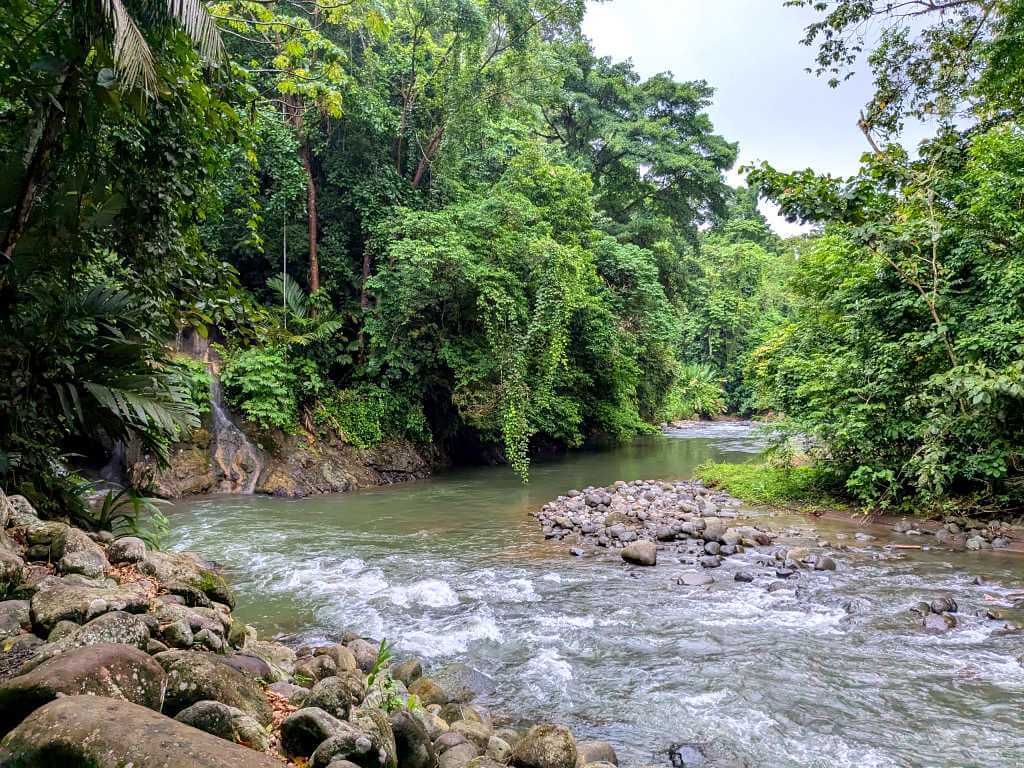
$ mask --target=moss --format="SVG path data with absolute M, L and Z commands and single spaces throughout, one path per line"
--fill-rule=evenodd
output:
M 695 476 L 709 486 L 720 488 L 743 501 L 777 506 L 794 505 L 813 505 L 834 506 L 842 504 L 835 495 L 836 487 L 835 479 L 829 472 L 812 466 L 782 467 L 762 463 L 750 464 L 735 464 L 706 462 L 695 469 Z

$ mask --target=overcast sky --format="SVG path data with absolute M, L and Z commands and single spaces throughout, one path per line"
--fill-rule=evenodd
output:
M 782 0 L 615 0 L 589 5 L 583 31 L 592 39 L 597 53 L 618 60 L 631 58 L 642 77 L 669 70 L 680 80 L 704 79 L 717 90 L 709 111 L 718 133 L 740 145 L 739 165 L 767 160 L 782 171 L 807 168 L 844 175 L 852 174 L 868 144 L 856 124 L 859 111 L 870 95 L 870 76 L 859 76 L 835 89 L 804 69 L 813 64 L 813 50 L 800 44 L 803 28 L 817 16 L 810 10 L 783 7 Z M 799 230 L 776 216 L 770 216 L 773 226 L 785 235 Z M 735 183 L 739 176 L 729 173 L 730 182 Z

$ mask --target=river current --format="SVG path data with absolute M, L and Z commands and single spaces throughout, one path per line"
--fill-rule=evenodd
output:
M 261 636 L 286 635 L 295 640 L 337 640 L 346 628 L 394 641 L 399 654 L 417 655 L 428 665 L 463 662 L 492 679 L 484 699 L 500 718 L 514 722 L 554 721 L 569 725 L 578 737 L 611 740 L 623 765 L 669 765 L 669 748 L 678 743 L 718 744 L 750 768 L 1006 767 L 1024 765 L 1024 634 L 1002 632 L 1000 623 L 984 618 L 985 607 L 1024 587 L 1024 557 L 1002 553 L 958 554 L 936 551 L 884 552 L 885 531 L 832 522 L 812 525 L 799 518 L 772 518 L 772 528 L 792 526 L 797 544 L 825 539 L 847 543 L 836 572 L 804 573 L 789 587 L 769 594 L 762 579 L 750 585 L 733 581 L 733 571 L 750 564 L 729 561 L 716 572 L 712 589 L 682 587 L 674 581 L 684 567 L 667 559 L 648 569 L 626 567 L 616 555 L 570 558 L 566 543 L 545 542 L 530 512 L 568 489 L 638 479 L 686 479 L 702 460 L 751 461 L 761 448 L 745 424 L 723 424 L 679 430 L 614 451 L 582 452 L 533 466 L 525 487 L 506 467 L 462 470 L 406 485 L 300 500 L 220 495 L 178 504 L 171 513 L 173 548 L 194 550 L 225 565 L 240 600 L 235 615 L 259 628 Z M 927 634 L 908 610 L 915 602 L 950 595 L 959 603 L 958 628 L 942 635 Z M 862 543 L 853 532 L 866 531 L 880 538 Z

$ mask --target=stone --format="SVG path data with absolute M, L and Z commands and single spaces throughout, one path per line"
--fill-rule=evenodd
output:
M 214 652 L 219 652 L 223 650 L 224 644 L 223 639 L 209 629 L 205 628 L 195 633 L 193 644 L 195 646 L 202 647 Z
M 436 759 L 430 735 L 421 721 L 407 710 L 398 710 L 391 713 L 389 718 L 396 745 L 398 764 L 404 768 L 433 768 L 436 763 Z
M 550 724 L 541 724 L 531 727 L 514 748 L 510 760 L 510 764 L 519 768 L 575 768 L 577 756 L 576 744 L 570 731 L 563 726 Z
M 687 572 L 679 576 L 678 583 L 685 586 L 691 586 L 695 587 L 704 586 L 714 583 L 714 577 L 705 572 Z
M 451 723 L 451 730 L 462 735 L 471 743 L 475 744 L 481 751 L 486 750 L 491 734 L 491 729 L 480 721 L 468 720 L 460 720 Z
M 247 746 L 252 749 L 263 752 L 269 750 L 270 742 L 268 733 L 255 719 L 238 709 L 216 701 L 200 701 L 179 712 L 175 718 L 178 721 L 225 740 Z
M 58 570 L 66 574 L 80 574 L 90 578 L 100 577 L 110 567 L 103 549 L 81 530 L 68 526 L 62 526 L 51 539 L 50 546 L 52 559 L 56 561 Z
M 24 561 L 16 555 L 5 551 L 0 551 L 0 599 L 6 599 L 12 597 L 25 578 L 26 574 L 26 569 Z
M 346 737 L 351 735 L 353 740 L 357 738 L 358 730 L 352 725 L 338 719 L 321 709 L 312 707 L 303 707 L 290 715 L 283 720 L 280 727 L 281 735 L 281 746 L 287 756 L 294 757 L 310 757 L 324 741 L 335 735 Z
M 923 624 L 924 628 L 930 632 L 937 633 L 944 633 L 957 627 L 957 619 L 952 615 L 947 613 L 941 614 L 931 613 L 924 617 Z
M 186 649 L 192 646 L 194 639 L 194 635 L 188 622 L 184 619 L 180 619 L 162 627 L 160 635 L 163 641 L 171 648 Z
M 704 568 L 717 568 L 721 566 L 721 558 L 714 555 L 707 555 L 700 558 L 700 565 Z
M 60 579 L 49 575 L 39 583 L 37 591 L 33 594 L 30 603 L 33 624 L 49 631 L 58 621 L 67 620 L 82 623 L 110 611 L 124 611 L 137 614 L 147 612 L 150 600 L 145 585 L 139 582 L 130 582 L 113 586 L 88 585 L 76 583 L 69 578 Z
M 439 738 L 441 735 L 449 730 L 449 726 L 447 722 L 434 713 L 428 711 L 422 707 L 416 707 L 411 710 L 412 714 L 425 729 L 432 742 Z
M 455 662 L 434 671 L 431 679 L 441 687 L 447 700 L 439 703 L 455 702 L 467 703 L 479 696 L 485 696 L 493 692 L 495 687 L 493 679 L 481 672 L 466 664 Z
M 230 743 L 146 708 L 126 701 L 92 696 L 67 696 L 55 700 L 35 711 L 6 737 L 0 746 L 0 764 L 7 768 L 39 768 L 58 765 L 76 768 L 87 766 L 91 768 L 152 768 L 281 768 L 280 762 L 271 757 Z
M 45 645 L 24 668 L 27 669 L 71 649 L 109 643 L 129 645 L 144 651 L 149 639 L 148 629 L 141 617 L 123 612 L 110 612 L 102 615 L 82 626 L 76 628 L 56 641 Z
M 505 764 L 497 761 L 491 758 L 485 754 L 474 758 L 466 764 L 466 768 L 505 768 Z
M 364 679 L 357 671 L 342 672 L 340 676 L 332 676 L 322 679 L 313 686 L 303 701 L 303 706 L 319 708 L 340 719 L 347 719 L 352 707 L 357 706 L 366 694 L 366 687 Z
M 264 641 L 254 640 L 246 643 L 246 651 L 264 660 L 272 669 L 275 680 L 285 680 L 293 674 L 296 661 L 295 651 L 287 646 L 273 641 Z
M 577 759 L 577 767 L 595 763 L 604 763 L 618 766 L 618 759 L 614 749 L 608 741 L 594 740 L 581 741 L 576 743 Z
M 31 625 L 30 603 L 26 600 L 8 600 L 0 602 L 0 640 L 15 636 Z
M 371 755 L 376 755 L 377 761 L 366 768 L 397 768 L 397 748 L 395 739 L 388 716 L 382 710 L 368 707 L 360 707 L 352 710 L 350 720 L 365 734 L 370 737 L 372 744 Z
M 223 657 L 224 663 L 254 679 L 265 682 L 273 682 L 274 676 L 271 667 L 262 659 L 254 655 L 243 653 L 231 653 Z
M 267 686 L 267 690 L 279 696 L 286 698 L 292 704 L 301 705 L 302 702 L 309 693 L 309 689 L 284 681 L 278 681 Z
M 339 768 L 339 766 L 360 766 L 360 768 L 377 768 L 380 764 L 379 755 L 375 754 L 371 738 L 348 723 L 341 723 L 341 727 L 336 733 L 325 740 L 314 750 L 310 760 L 310 768 Z
M 512 746 L 505 740 L 493 734 L 489 739 L 485 753 L 485 756 L 500 763 L 505 764 L 511 756 L 512 750 Z
M 392 665 L 391 670 L 391 674 L 394 679 L 403 682 L 407 687 L 423 676 L 423 670 L 421 662 L 416 659 L 407 659 Z
M 22 495 L 7 496 L 9 504 L 9 517 L 3 521 L 3 526 L 12 526 L 27 527 L 38 524 L 40 521 L 37 513 L 34 509 L 29 501 Z
M 199 701 L 213 700 L 235 707 L 252 716 L 264 726 L 272 720 L 273 712 L 256 681 L 226 664 L 216 655 L 194 651 L 168 651 L 154 656 L 167 673 L 167 689 L 164 711 L 172 716 Z
M 426 677 L 422 677 L 412 683 L 409 687 L 409 692 L 417 697 L 421 704 L 425 705 L 434 704 L 442 705 L 448 703 L 448 698 L 444 690 L 436 682 L 431 679 Z
M 726 521 L 717 517 L 703 517 L 704 525 L 703 538 L 707 541 L 719 541 L 725 534 L 728 529 L 728 525 Z
M 438 768 L 466 768 L 472 760 L 476 758 L 479 754 L 476 746 L 467 742 L 463 742 L 450 748 L 439 754 L 438 761 Z
M 955 600 L 949 597 L 942 597 L 931 600 L 929 604 L 930 611 L 936 614 L 940 614 L 950 612 L 954 613 L 958 611 L 958 606 Z
M 737 571 L 734 577 L 734 581 L 748 583 L 755 581 L 755 575 L 752 571 L 746 570 L 740 570 L 742 571 Z
M 146 557 L 139 565 L 139 571 L 163 583 L 181 582 L 200 590 L 212 600 L 234 607 L 234 596 L 223 577 L 213 566 L 192 553 L 185 552 L 169 553 L 152 551 Z
M 322 655 L 308 657 L 297 660 L 294 666 L 293 677 L 294 681 L 302 684 L 307 683 L 311 686 L 318 681 L 335 675 L 338 671 L 336 660 L 332 656 Z
M 198 588 L 182 582 L 172 582 L 163 586 L 168 594 L 175 595 L 182 598 L 184 605 L 194 608 L 213 608 L 213 602 L 203 591 Z
M 328 647 L 325 651 L 326 655 L 331 656 L 335 662 L 337 672 L 352 671 L 359 669 L 357 661 L 351 650 L 344 645 L 340 644 Z
M 152 639 L 152 638 L 147 642 L 145 650 L 148 654 L 155 655 L 169 650 L 168 646 L 158 640 Z
M 657 548 L 654 542 L 650 541 L 639 541 L 629 544 L 621 550 L 621 555 L 622 559 L 631 564 L 645 566 L 652 566 L 656 565 L 657 559 Z
M 796 575 L 796 570 L 791 568 L 778 568 L 776 571 L 776 577 L 780 579 L 787 579 L 791 578 Z
M 814 567 L 814 571 L 836 571 L 836 562 L 830 557 L 822 555 L 815 560 Z
M 98 644 L 70 650 L 43 662 L 31 670 L 0 684 L 0 734 L 7 733 L 34 710 L 61 696 L 91 695 L 122 699 L 158 711 L 163 705 L 165 678 L 164 670 L 148 655 L 134 647 L 114 644 Z
M 140 538 L 128 536 L 117 539 L 107 547 L 107 556 L 110 562 L 117 564 L 142 562 L 146 557 L 147 551 L 145 542 Z
M 380 647 L 360 638 L 357 638 L 347 644 L 348 650 L 352 652 L 356 661 L 358 668 L 365 673 L 369 673 L 372 669 L 376 661 Z

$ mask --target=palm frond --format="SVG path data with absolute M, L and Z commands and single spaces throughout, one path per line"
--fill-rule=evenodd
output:
M 288 281 L 286 286 L 281 276 L 276 275 L 267 281 L 268 288 L 276 294 L 279 301 L 283 301 L 289 312 L 295 317 L 304 318 L 308 311 L 308 298 L 301 288 L 294 280 Z
M 153 55 L 148 43 L 121 0 L 100 0 L 100 5 L 113 31 L 113 56 L 115 68 L 124 84 L 130 87 L 140 86 L 150 91 L 156 90 L 157 76 Z
M 195 45 L 201 56 L 210 61 L 220 61 L 224 55 L 224 47 L 220 33 L 212 16 L 208 13 L 203 0 L 167 0 L 167 11 L 170 17 L 179 24 Z

